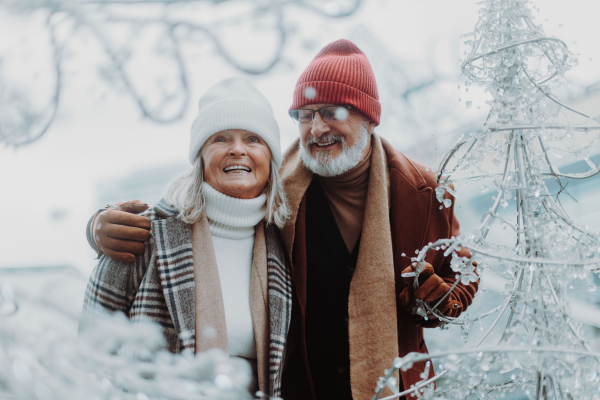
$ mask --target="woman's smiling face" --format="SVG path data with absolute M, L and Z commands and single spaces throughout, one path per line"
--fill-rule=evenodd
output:
M 218 132 L 210 137 L 202 147 L 201 154 L 204 165 L 204 180 L 216 190 L 231 197 L 243 199 L 251 199 L 259 196 L 268 182 L 270 174 L 271 152 L 265 141 L 258 134 L 239 129 L 231 129 Z

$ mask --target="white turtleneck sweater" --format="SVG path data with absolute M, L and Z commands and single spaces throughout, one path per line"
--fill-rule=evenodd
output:
M 255 232 L 254 228 L 265 216 L 264 206 L 267 196 L 263 194 L 254 199 L 241 199 L 233 198 L 219 192 L 206 183 L 202 183 L 202 190 L 205 201 L 205 208 L 210 230 L 217 263 L 225 311 L 228 345 L 230 355 L 243 357 L 247 359 L 256 359 L 256 347 L 250 307 L 250 283 Z

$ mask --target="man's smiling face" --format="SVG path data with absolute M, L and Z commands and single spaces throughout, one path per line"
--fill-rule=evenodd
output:
M 359 138 L 358 132 L 363 121 L 363 117 L 355 111 L 351 110 L 347 114 L 346 118 L 339 121 L 327 123 L 323 119 L 320 113 L 315 113 L 312 123 L 300 125 L 300 136 L 302 144 L 313 158 L 317 158 L 319 153 L 325 153 L 329 154 L 331 158 L 337 157 L 343 150 L 342 142 L 345 142 L 347 147 L 354 147 Z M 303 107 L 302 109 L 317 110 L 330 106 L 335 106 L 332 104 L 316 104 Z
M 318 175 L 327 176 L 335 176 L 350 170 L 360 162 L 370 151 L 370 142 L 369 137 L 374 127 L 363 115 L 351 108 L 347 113 L 341 113 L 344 118 L 340 118 L 336 121 L 326 122 L 320 113 L 315 113 L 312 123 L 299 124 L 300 136 L 301 156 L 306 166 Z M 302 109 L 319 110 L 334 104 L 315 104 L 303 107 Z

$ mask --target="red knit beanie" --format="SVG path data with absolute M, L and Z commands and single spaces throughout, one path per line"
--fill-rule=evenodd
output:
M 351 41 L 344 39 L 340 39 L 325 46 L 311 62 L 298 79 L 293 96 L 293 103 L 289 110 L 297 109 L 308 105 L 326 103 L 353 106 L 371 121 L 378 125 L 380 121 L 381 110 L 375 78 L 369 62 L 365 54 Z

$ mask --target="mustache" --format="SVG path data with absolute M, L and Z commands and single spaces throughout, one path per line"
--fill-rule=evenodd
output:
M 337 141 L 342 142 L 343 145 L 345 141 L 343 136 L 339 135 L 326 134 L 317 139 L 313 136 L 312 136 L 306 140 L 306 146 L 310 145 L 311 144 L 323 143 L 331 141 Z

